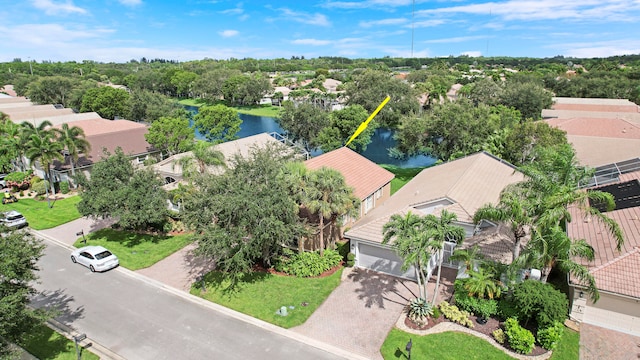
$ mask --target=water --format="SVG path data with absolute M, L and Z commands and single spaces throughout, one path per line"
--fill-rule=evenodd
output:
M 378 164 L 388 164 L 404 168 L 429 166 L 435 163 L 436 159 L 428 156 L 422 155 L 410 157 L 403 159 L 397 159 L 389 156 L 388 149 L 395 147 L 396 141 L 393 137 L 393 130 L 385 128 L 380 128 L 375 130 L 370 143 L 367 148 L 361 155 Z M 277 132 L 284 135 L 284 130 L 278 125 L 274 118 L 244 114 L 238 114 L 243 121 L 237 136 L 241 138 L 266 132 L 268 133 Z M 186 106 L 187 110 L 197 114 L 197 107 Z M 204 137 L 196 130 L 196 139 L 204 139 Z M 319 155 L 321 151 L 313 151 L 312 155 Z

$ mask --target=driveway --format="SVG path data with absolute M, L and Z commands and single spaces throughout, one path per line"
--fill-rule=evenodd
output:
M 405 305 L 419 294 L 417 283 L 375 272 L 356 268 L 348 268 L 344 270 L 342 282 L 303 325 L 291 329 L 309 337 L 367 357 L 371 359 L 382 359 L 379 349 L 401 314 Z M 441 295 L 439 299 L 443 299 L 442 291 L 446 292 L 452 280 L 449 269 L 443 268 L 443 278 L 441 282 Z M 435 280 L 429 283 L 428 290 L 432 296 L 435 285 Z M 455 279 L 455 271 L 452 278 Z
M 583 323 L 580 326 L 580 359 L 585 360 L 610 359 L 627 360 L 640 359 L 640 337 L 604 328 L 589 324 Z
M 92 219 L 87 217 L 83 217 L 53 228 L 39 231 L 41 233 L 66 244 L 67 245 L 73 246 L 74 242 L 81 236 L 75 235 L 82 231 L 85 235 L 103 228 L 111 226 L 116 221 L 112 219 Z

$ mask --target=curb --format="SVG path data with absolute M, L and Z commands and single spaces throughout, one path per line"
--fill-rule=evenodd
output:
M 100 359 L 117 360 L 126 360 L 125 358 L 115 353 L 109 349 L 101 345 L 92 339 L 88 337 L 78 343 L 83 349 L 91 352 L 100 357 Z M 81 334 L 68 326 L 57 321 L 53 319 L 51 319 L 46 322 L 49 327 L 65 336 L 68 340 L 74 341 L 74 337 Z
M 244 322 L 305 344 L 347 359 L 360 360 L 369 360 L 369 358 L 359 354 L 351 352 L 292 331 L 255 318 L 201 298 L 135 272 L 120 266 L 110 271 L 118 271 L 130 277 L 144 282 L 149 285 L 163 290 L 199 305 L 210 309 Z M 35 235 L 65 248 L 71 251 L 75 250 L 75 248 L 36 230 L 30 229 L 30 232 Z M 92 348 L 101 348 L 107 351 L 106 356 L 116 356 L 105 358 L 119 360 L 123 358 L 104 347 L 92 341 L 93 345 Z

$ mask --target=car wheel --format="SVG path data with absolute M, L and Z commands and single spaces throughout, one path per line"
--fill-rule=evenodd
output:
M 71 256 L 71 261 L 74 263 L 78 262 L 77 261 L 75 257 L 73 256 Z
M 94 269 L 93 265 L 90 265 L 90 268 L 91 272 L 95 272 L 95 267 Z

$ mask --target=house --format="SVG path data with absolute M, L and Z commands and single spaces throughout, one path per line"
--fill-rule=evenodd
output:
M 554 104 L 551 109 L 542 110 L 543 119 L 550 125 L 566 132 L 568 140 L 575 149 L 577 158 L 582 166 L 598 167 L 640 157 L 640 107 L 628 100 L 614 99 L 554 98 Z
M 383 227 L 394 214 L 404 215 L 408 212 L 424 215 L 429 214 L 439 215 L 443 209 L 455 213 L 458 219 L 456 224 L 464 228 L 468 237 L 473 236 L 477 228 L 473 221 L 473 216 L 477 209 L 488 203 L 497 204 L 501 192 L 507 185 L 522 181 L 525 177 L 510 164 L 485 152 L 481 152 L 453 161 L 424 169 L 408 183 L 382 204 L 374 209 L 356 223 L 354 227 L 345 233 L 345 237 L 351 240 L 351 250 L 355 255 L 356 266 L 381 272 L 404 278 L 415 279 L 414 269 L 402 270 L 402 260 L 395 253 L 390 244 L 383 244 Z M 445 261 L 452 252 L 455 244 L 447 243 L 445 250 Z M 427 269 L 429 276 L 437 262 L 433 257 Z
M 344 176 L 346 184 L 353 188 L 354 196 L 361 200 L 360 213 L 356 218 L 350 219 L 346 219 L 343 223 L 345 227 L 350 227 L 359 219 L 387 200 L 391 195 L 391 181 L 394 177 L 394 174 L 347 147 L 341 147 L 341 148 L 331 151 L 305 161 L 306 167 L 311 170 L 315 170 L 325 167 L 331 168 L 336 170 Z
M 618 181 L 594 189 L 611 193 L 616 201 L 616 208 L 604 214 L 618 223 L 623 233 L 624 243 L 620 251 L 616 250 L 616 243 L 613 237 L 601 224 L 582 212 L 575 206 L 569 208 L 573 220 L 567 226 L 567 233 L 571 239 L 585 239 L 595 250 L 595 261 L 582 261 L 594 278 L 601 297 L 595 304 L 591 301 L 583 286 L 574 279 L 569 279 L 571 306 L 570 319 L 634 335 L 640 337 L 640 274 L 640 170 L 619 175 Z

